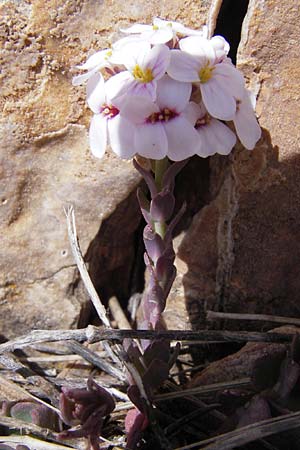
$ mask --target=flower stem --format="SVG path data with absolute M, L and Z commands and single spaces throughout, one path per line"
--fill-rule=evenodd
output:
M 160 160 L 155 160 L 154 163 L 154 169 L 155 181 L 157 188 L 158 191 L 161 191 L 162 187 L 162 182 L 164 174 L 166 171 L 169 165 L 169 162 L 167 157 L 164 158 Z
M 155 179 L 155 183 L 158 191 L 161 191 L 162 187 L 162 185 L 163 177 L 169 165 L 169 161 L 167 157 L 163 158 L 164 159 L 154 161 L 154 166 L 153 170 Z M 157 233 L 163 240 L 166 232 L 166 224 L 164 221 L 154 222 L 154 228 L 156 233 Z

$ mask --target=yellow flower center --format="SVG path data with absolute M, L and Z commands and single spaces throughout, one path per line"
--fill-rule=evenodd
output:
M 108 50 L 105 55 L 104 59 L 107 60 L 112 56 L 112 50 Z
M 213 70 L 214 70 L 214 67 L 210 67 L 209 64 L 206 64 L 199 72 L 199 79 L 201 83 L 205 83 L 211 79 Z
M 151 82 L 154 78 L 151 69 L 148 68 L 144 70 L 138 65 L 136 65 L 133 70 L 132 73 L 133 77 L 138 81 L 141 83 L 146 83 Z

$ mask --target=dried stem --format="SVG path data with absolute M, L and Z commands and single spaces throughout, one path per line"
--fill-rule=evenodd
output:
M 125 381 L 126 378 L 123 372 L 97 355 L 96 353 L 83 346 L 79 343 L 75 341 L 68 341 L 68 345 L 71 351 L 76 353 L 89 362 L 103 371 L 120 380 Z
M 67 219 L 68 233 L 69 239 L 73 255 L 85 287 L 96 310 L 99 317 L 103 323 L 107 328 L 110 328 L 110 323 L 108 318 L 106 312 L 105 308 L 101 302 L 99 297 L 92 283 L 85 265 L 79 245 L 77 236 L 75 218 L 74 209 L 72 205 L 65 211 Z
M 176 398 L 185 397 L 189 395 L 194 395 L 205 394 L 218 391 L 220 390 L 236 388 L 244 387 L 249 385 L 251 381 L 250 378 L 243 378 L 243 379 L 232 381 L 234 382 L 227 382 L 215 383 L 210 385 L 200 386 L 194 388 L 186 389 L 180 391 L 172 392 L 164 394 L 155 395 L 154 398 L 155 401 L 159 401 L 170 400 Z
M 300 412 L 297 412 L 274 418 L 261 421 L 218 436 L 202 441 L 197 442 L 183 447 L 178 448 L 175 450 L 186 450 L 203 447 L 203 450 L 230 450 L 234 448 L 274 434 L 296 428 L 299 428 Z
M 270 315 L 260 314 L 250 314 L 232 313 L 228 313 L 211 311 L 207 311 L 207 316 L 206 316 L 208 320 L 220 319 L 233 320 L 244 320 L 265 321 L 279 323 L 287 324 L 291 325 L 300 326 L 300 319 L 296 318 L 287 317 Z
M 294 333 L 282 333 L 270 332 L 266 333 L 256 332 L 236 332 L 212 330 L 201 330 L 197 331 L 179 330 L 161 330 L 157 331 L 147 330 L 124 330 L 106 329 L 102 330 L 96 327 L 90 325 L 86 328 L 75 330 L 35 330 L 25 335 L 2 344 L 0 344 L 0 354 L 29 346 L 39 342 L 52 342 L 74 340 L 78 342 L 97 342 L 105 340 L 112 340 L 121 341 L 127 338 L 136 339 L 163 339 L 168 340 L 197 342 L 199 344 L 233 342 L 246 342 L 287 343 L 292 341 Z

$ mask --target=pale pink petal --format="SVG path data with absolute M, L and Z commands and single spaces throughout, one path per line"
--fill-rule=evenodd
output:
M 141 68 L 145 66 L 144 62 L 151 50 L 151 46 L 149 42 L 143 41 L 139 41 L 139 42 L 128 45 L 122 50 L 125 52 L 124 59 L 124 65 L 131 73 L 138 64 Z
M 159 112 L 159 107 L 146 97 L 133 96 L 132 97 L 128 97 L 121 107 L 120 112 L 121 116 L 122 116 L 130 121 L 135 124 L 143 124 L 150 115 L 154 113 Z
M 171 78 L 167 75 L 166 75 L 157 82 L 157 88 L 156 92 L 157 96 L 156 102 L 161 109 L 168 108 L 174 110 L 178 113 L 182 111 L 186 106 L 190 98 L 192 87 L 191 83 L 185 83 L 175 80 Z
M 198 119 L 199 118 L 203 116 L 203 114 L 201 114 L 201 110 L 198 104 L 194 102 L 189 102 L 185 109 L 182 111 L 181 115 L 184 117 L 194 126 L 196 122 Z
M 110 145 L 113 151 L 120 157 L 124 159 L 129 159 L 133 157 L 135 153 L 134 144 L 134 134 L 135 128 L 133 124 L 123 117 L 122 118 L 119 114 L 111 119 L 107 121 L 109 137 Z
M 122 38 L 113 43 L 112 46 L 113 51 L 120 51 L 122 50 L 129 45 L 133 44 L 137 44 L 141 42 L 141 38 L 140 35 L 131 35 Z
M 198 128 L 197 131 L 200 137 L 201 143 L 200 152 L 199 150 L 198 155 L 202 157 L 206 157 L 218 153 L 223 155 L 227 155 L 230 153 L 236 142 L 236 137 L 234 133 L 225 125 L 221 122 L 215 119 L 211 119 L 209 123 Z
M 97 52 L 89 57 L 85 63 L 76 67 L 80 69 L 86 70 L 90 70 L 96 67 L 96 66 L 99 67 L 104 66 L 109 54 L 110 54 L 111 50 L 110 49 L 106 49 Z
M 96 114 L 100 113 L 101 108 L 106 101 L 105 94 L 105 85 L 103 77 L 100 73 L 96 73 L 88 80 L 87 87 L 87 101 L 88 105 L 92 111 Z
M 92 117 L 90 125 L 89 135 L 89 139 L 91 151 L 93 155 L 99 158 L 102 158 L 105 152 L 107 144 L 107 121 L 101 114 L 97 114 Z
M 72 77 L 72 85 L 74 86 L 78 86 L 80 85 L 91 78 L 99 69 L 97 66 L 96 68 L 95 68 L 91 70 L 86 73 Z
M 244 147 L 248 149 L 248 150 L 252 150 L 261 136 L 261 129 L 258 123 L 249 97 L 247 91 L 246 94 L 241 102 L 238 106 L 236 114 L 234 118 L 234 123 L 237 134 Z
M 221 36 L 217 36 L 219 35 L 212 37 L 212 39 L 210 41 L 215 51 L 217 61 L 220 61 L 224 59 L 227 55 L 230 49 L 230 47 L 227 41 Z
M 200 36 L 190 36 L 180 40 L 179 45 L 181 50 L 191 55 L 201 58 L 201 65 L 205 65 L 210 62 L 214 64 L 215 58 L 215 52 L 212 45 L 210 41 Z
M 234 65 L 227 62 L 223 63 L 223 62 L 216 65 L 213 71 L 213 80 L 217 82 L 221 88 L 227 91 L 228 93 L 236 98 L 242 98 L 244 94 L 245 89 L 245 85 L 244 78 L 242 74 Z
M 153 20 L 153 25 L 159 28 L 163 28 L 170 27 L 168 28 L 172 29 L 172 21 L 166 20 L 167 19 L 162 19 L 158 17 L 155 17 Z
M 154 79 L 152 82 L 145 83 L 141 83 L 137 81 L 134 81 L 129 87 L 127 93 L 129 95 L 140 96 L 144 96 L 151 100 L 151 101 L 155 101 L 156 99 L 156 89 L 157 83 Z
M 180 161 L 185 159 L 197 153 L 199 149 L 200 143 L 199 136 L 195 128 L 191 125 L 189 121 L 183 117 L 178 117 L 172 120 L 171 120 L 164 125 L 168 141 L 168 156 L 171 160 L 176 161 Z
M 116 98 L 122 97 L 123 96 L 127 93 L 130 86 L 135 82 L 131 74 L 127 71 L 123 71 L 109 78 L 105 85 L 106 93 L 108 99 L 112 101 Z
M 236 109 L 236 102 L 233 96 L 227 93 L 223 86 L 219 81 L 212 78 L 212 79 L 205 83 L 200 83 L 200 88 L 202 96 L 202 100 L 206 108 L 210 115 L 221 120 L 232 120 L 234 117 Z
M 166 43 L 173 39 L 173 33 L 171 28 L 167 27 L 163 28 L 160 28 L 156 30 L 153 30 L 151 33 L 149 32 L 142 35 L 144 37 L 153 45 Z
M 165 73 L 170 61 L 170 48 L 163 44 L 155 45 L 151 50 L 144 60 L 142 68 L 144 69 L 148 68 L 151 69 L 153 75 L 155 79 L 161 78 Z
M 167 72 L 173 79 L 184 82 L 199 82 L 199 72 L 201 68 L 201 64 L 197 58 L 184 52 L 180 50 L 170 50 L 171 56 L 169 67 L 167 68 Z
M 134 137 L 135 150 L 138 154 L 147 158 L 156 159 L 162 159 L 166 156 L 168 148 L 168 143 L 166 135 L 164 128 L 159 122 L 155 124 L 146 124 L 137 126 Z

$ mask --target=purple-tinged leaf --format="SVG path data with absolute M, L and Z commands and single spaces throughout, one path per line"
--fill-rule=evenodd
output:
M 156 261 L 160 258 L 164 251 L 165 246 L 161 237 L 154 231 L 150 225 L 146 225 L 144 229 L 143 236 L 144 243 L 145 245 L 146 251 L 150 259 L 156 264 Z
M 183 168 L 187 163 L 190 159 L 186 159 L 186 160 L 175 162 L 171 165 L 168 168 L 165 173 L 163 177 L 162 184 L 163 188 L 168 188 L 172 192 L 174 188 L 175 178 L 177 175 Z
M 146 414 L 147 408 L 147 406 L 144 399 L 141 396 L 139 389 L 137 386 L 138 385 L 132 384 L 134 385 L 129 386 L 127 390 L 127 394 L 129 398 L 132 402 L 139 410 L 140 411 Z
M 143 376 L 143 383 L 145 388 L 149 389 L 153 391 L 159 388 L 167 379 L 169 375 L 169 367 L 168 363 L 158 359 L 154 359 L 150 364 L 147 370 Z
M 58 426 L 58 418 L 54 411 L 50 409 L 45 405 L 30 401 L 19 401 L 11 407 L 10 412 L 11 417 L 20 420 L 38 425 L 41 427 L 56 430 Z
M 137 190 L 137 196 L 140 208 L 143 216 L 148 225 L 152 225 L 152 221 L 150 213 L 150 203 L 143 192 L 139 187 Z
M 180 220 L 184 213 L 186 209 L 186 203 L 183 203 L 183 204 L 180 209 L 176 215 L 169 224 L 167 228 L 166 234 L 164 240 L 166 244 L 166 245 L 170 245 L 172 241 L 173 233 L 174 229 Z
M 112 412 L 115 406 L 115 402 L 110 393 L 96 383 L 90 378 L 87 383 L 87 388 L 79 389 L 74 389 L 62 388 L 62 392 L 60 396 L 60 408 L 62 417 L 65 423 L 72 426 L 80 425 L 80 428 L 73 428 L 64 431 L 59 434 L 60 438 L 77 437 L 85 437 L 89 439 L 92 450 L 99 450 L 99 437 L 101 434 L 104 418 Z
M 151 197 L 152 199 L 157 193 L 157 188 L 152 174 L 151 171 L 149 171 L 140 166 L 138 162 L 134 159 L 133 160 L 133 164 L 134 166 L 139 172 L 142 176 L 146 182 L 147 186 L 148 186 L 150 191 Z
M 173 194 L 168 190 L 163 190 L 153 197 L 151 201 L 150 208 L 150 214 L 153 221 L 161 221 L 165 222 L 169 220 L 174 210 L 175 204 L 175 198 Z
M 155 340 L 149 345 L 145 351 L 143 356 L 146 366 L 149 366 L 152 360 L 157 359 L 165 362 L 168 363 L 170 358 L 170 346 L 169 342 L 161 339 L 157 340 Z
M 278 381 L 272 390 L 277 393 L 279 397 L 280 402 L 286 402 L 291 392 L 299 379 L 300 373 L 300 368 L 299 364 L 287 357 L 281 364 L 280 373 Z
M 237 412 L 239 418 L 237 428 L 243 427 L 251 424 L 257 422 L 267 419 L 271 418 L 271 413 L 269 405 L 267 400 L 261 396 L 257 395 L 252 398 L 251 401 L 247 403 L 244 407 L 238 409 Z
M 143 432 L 148 426 L 149 422 L 146 416 L 142 413 L 136 409 L 132 409 L 128 411 L 125 420 L 125 429 L 127 436 L 127 443 L 126 447 L 133 450 L 137 447 L 138 442 L 141 440 Z

